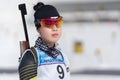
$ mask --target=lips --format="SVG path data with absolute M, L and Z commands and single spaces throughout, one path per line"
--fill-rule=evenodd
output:
M 54 33 L 56 34 L 52 34 L 53 37 L 56 37 L 60 34 Z

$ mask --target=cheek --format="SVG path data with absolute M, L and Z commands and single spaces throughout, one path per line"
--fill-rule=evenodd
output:
M 62 33 L 62 29 L 59 30 L 59 34 L 61 37 Z
M 41 29 L 39 33 L 40 33 L 41 37 L 45 37 L 43 38 L 48 37 L 49 37 L 51 33 L 50 32 L 49 30 Z

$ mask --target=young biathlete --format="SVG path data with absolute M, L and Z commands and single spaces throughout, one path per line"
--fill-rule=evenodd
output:
M 32 49 L 27 49 L 23 54 L 20 60 L 19 70 L 20 80 L 70 80 L 70 76 L 69 63 L 66 55 L 58 49 L 57 50 L 56 43 L 59 39 L 61 35 L 62 29 L 62 23 L 63 19 L 60 15 L 55 7 L 51 5 L 45 5 L 44 3 L 38 2 L 34 7 L 35 12 L 34 15 L 36 29 L 37 31 L 40 35 L 35 42 L 35 46 L 34 47 L 35 51 L 31 50 Z

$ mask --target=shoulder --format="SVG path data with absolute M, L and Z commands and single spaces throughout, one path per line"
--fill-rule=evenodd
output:
M 21 58 L 19 68 L 29 65 L 37 63 L 36 62 L 34 53 L 30 50 L 32 49 L 27 49 L 23 54 Z
M 18 72 L 19 72 L 20 80 L 28 80 L 36 76 L 37 76 L 37 62 L 36 64 L 34 53 L 30 50 L 32 49 L 27 49 L 23 54 L 20 61 Z

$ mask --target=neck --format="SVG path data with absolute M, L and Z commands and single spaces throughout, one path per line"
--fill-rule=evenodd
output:
M 45 44 L 46 42 L 48 46 L 53 47 L 54 47 L 55 43 L 46 41 L 44 39 Z
M 48 46 L 53 47 L 55 46 L 55 43 L 53 42 L 49 42 L 43 39 L 41 40 L 46 43 Z
M 54 47 L 54 43 L 48 43 L 47 42 L 48 46 L 53 47 Z

